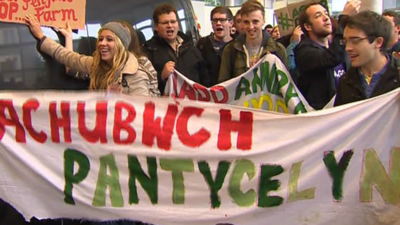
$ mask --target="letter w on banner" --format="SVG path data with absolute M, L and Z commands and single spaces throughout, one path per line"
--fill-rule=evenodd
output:
M 314 110 L 307 102 L 298 90 L 284 64 L 273 54 L 268 54 L 245 73 L 237 77 L 211 87 L 207 88 L 199 84 L 192 81 L 181 74 L 177 70 L 168 80 L 164 94 L 171 97 L 210 102 L 221 103 L 271 111 L 295 114 L 308 112 Z

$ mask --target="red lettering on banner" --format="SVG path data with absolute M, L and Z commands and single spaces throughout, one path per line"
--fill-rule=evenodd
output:
M 108 110 L 107 106 L 107 102 L 99 102 L 96 104 L 95 127 L 91 130 L 88 129 L 86 125 L 85 106 L 85 102 L 79 102 L 77 106 L 78 120 L 78 129 L 82 137 L 86 139 L 87 141 L 91 143 L 95 143 L 99 141 L 99 139 L 101 143 L 107 143 L 106 133 L 107 116 Z
M 178 98 L 185 98 L 185 96 L 189 97 L 187 98 L 191 100 L 196 100 L 196 96 L 195 91 L 188 83 L 184 82 L 181 88 L 179 93 Z
M 0 100 L 0 140 L 2 139 L 5 133 L 6 126 L 15 126 L 15 140 L 18 142 L 25 143 L 26 141 L 25 132 L 24 128 L 20 122 L 19 119 L 18 115 L 13 105 L 13 104 L 12 100 Z M 7 109 L 10 118 L 6 118 L 5 111 Z
M 192 115 L 196 115 L 197 117 L 201 116 L 204 110 L 204 109 L 200 108 L 190 107 L 185 107 L 182 112 L 179 116 L 177 120 L 176 130 L 178 135 L 178 137 L 184 145 L 191 147 L 199 147 L 209 139 L 211 135 L 206 129 L 202 128 L 197 132 L 192 135 L 189 132 L 187 127 L 189 119 Z
M 220 124 L 218 138 L 218 143 L 217 145 L 220 150 L 228 150 L 232 147 L 231 140 L 231 132 L 234 131 L 238 132 L 237 144 L 237 148 L 243 150 L 250 150 L 252 146 L 253 121 L 253 114 L 250 112 L 240 112 L 240 117 L 239 121 L 232 121 L 232 115 L 230 110 L 220 109 Z
M 178 98 L 184 98 L 186 97 L 191 100 L 195 100 L 208 102 L 223 103 L 227 103 L 229 99 L 229 95 L 225 87 L 221 86 L 214 86 L 209 89 L 209 90 L 205 87 L 199 84 L 195 83 L 193 87 L 189 84 L 185 82 L 184 82 L 181 87 L 179 92 L 177 93 Z M 176 87 L 176 83 L 174 87 Z M 212 101 L 211 99 L 212 96 Z
M 44 143 L 47 139 L 47 134 L 42 131 L 38 132 L 33 128 L 32 121 L 32 111 L 37 111 L 40 105 L 39 101 L 35 99 L 31 99 L 26 101 L 23 105 L 23 123 L 26 129 L 30 135 L 33 139 L 40 143 Z
M 18 10 L 18 6 L 19 7 L 18 3 L 14 2 L 8 2 L 10 3 L 2 2 L 0 0 L 0 19 L 7 19 L 12 20 L 14 17 L 14 12 L 15 14 Z
M 213 99 L 215 103 L 227 103 L 229 99 L 229 95 L 225 87 L 217 85 L 218 86 L 212 86 L 210 89 Z M 217 92 L 221 93 L 222 97 L 221 99 L 218 98 L 217 93 Z
M 211 99 L 210 94 L 206 87 L 202 85 L 195 83 L 193 86 L 194 90 L 195 89 L 198 94 L 198 98 L 197 100 L 201 101 L 210 102 Z
M 169 105 L 165 116 L 163 120 L 163 124 L 161 125 L 161 117 L 155 117 L 155 105 L 152 101 L 145 104 L 145 108 L 143 116 L 143 126 L 142 143 L 147 146 L 152 147 L 154 143 L 154 139 L 157 138 L 157 146 L 161 149 L 170 150 L 171 146 L 171 139 L 176 118 L 178 113 L 178 109 L 177 105 Z
M 60 106 L 61 108 L 61 117 L 57 117 L 57 104 L 56 102 L 52 102 L 51 101 L 49 110 L 50 116 L 51 137 L 52 141 L 56 143 L 60 143 L 60 139 L 59 128 L 63 128 L 64 137 L 64 141 L 67 143 L 71 143 L 71 126 L 70 107 L 70 103 L 68 102 L 61 102 Z
M 131 144 L 135 141 L 136 137 L 136 133 L 133 127 L 131 127 L 130 123 L 133 122 L 136 116 L 136 112 L 135 108 L 131 105 L 120 101 L 116 103 L 115 108 L 114 124 L 113 133 L 114 142 L 118 144 Z M 122 140 L 121 133 L 122 129 L 123 130 L 127 132 L 127 136 L 125 140 Z M 122 112 L 124 108 L 125 110 L 128 114 L 124 120 L 122 118 Z

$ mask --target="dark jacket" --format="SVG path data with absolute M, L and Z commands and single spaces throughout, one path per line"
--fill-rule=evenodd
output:
M 0 198 L 0 225 L 24 225 L 27 223 L 26 222 L 23 216 L 13 207 L 11 205 Z
M 298 87 L 303 95 L 311 106 L 315 109 L 322 109 L 333 97 L 336 93 L 336 88 L 334 74 L 334 68 L 341 63 L 346 63 L 346 72 L 349 67 L 349 61 L 345 50 L 345 46 L 340 44 L 340 41 L 343 37 L 342 29 L 336 29 L 332 42 L 328 49 L 320 45 L 308 38 L 303 38 L 299 44 L 294 49 L 296 65 L 299 72 L 298 83 Z
M 244 73 L 250 69 L 248 65 L 247 66 L 248 57 L 244 49 L 245 42 L 246 38 L 246 34 L 241 34 L 233 41 L 225 45 L 222 56 L 220 70 L 218 80 L 219 83 L 230 79 L 238 76 Z M 264 31 L 263 34 L 263 39 L 261 45 L 263 49 L 260 58 L 264 56 L 268 53 L 275 54 L 287 67 L 287 56 L 285 47 L 281 44 L 273 40 L 270 36 L 268 32 Z
M 400 51 L 400 41 L 397 41 L 392 47 L 389 53 L 392 54 L 394 52 L 399 53 Z
M 352 67 L 349 71 L 344 74 L 340 79 L 337 93 L 334 105 L 337 106 L 367 99 L 367 97 L 364 92 L 362 82 L 363 77 L 359 74 L 358 69 Z M 399 68 L 400 64 L 394 57 L 390 57 L 390 61 L 387 69 L 380 79 L 375 87 L 372 92 L 370 98 L 378 96 L 384 94 L 393 90 L 400 86 Z
M 166 83 L 166 80 L 163 80 L 161 75 L 165 64 L 169 61 L 175 61 L 175 69 L 191 80 L 195 82 L 199 83 L 207 87 L 211 86 L 211 79 L 207 69 L 206 63 L 203 58 L 200 52 L 193 44 L 190 38 L 185 35 L 181 32 L 177 33 L 183 40 L 182 44 L 178 50 L 179 54 L 177 55 L 171 46 L 162 38 L 156 34 L 148 41 L 143 46 L 144 51 L 152 63 L 154 67 L 157 72 L 158 78 L 158 87 L 163 95 Z
M 198 41 L 196 45 L 197 47 L 200 51 L 202 55 L 202 56 L 206 62 L 208 71 L 211 77 L 211 86 L 217 84 L 218 76 L 220 68 L 222 51 L 223 51 L 223 47 L 217 50 L 214 49 L 214 35 L 212 32 L 211 34 L 205 37 L 203 37 Z

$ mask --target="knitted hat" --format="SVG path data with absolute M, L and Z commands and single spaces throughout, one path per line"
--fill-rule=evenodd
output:
M 121 41 L 125 48 L 128 49 L 129 44 L 130 46 L 131 38 L 130 31 L 126 28 L 121 23 L 117 22 L 109 22 L 102 26 L 101 30 L 106 29 L 110 30 L 111 31 L 116 34 Z

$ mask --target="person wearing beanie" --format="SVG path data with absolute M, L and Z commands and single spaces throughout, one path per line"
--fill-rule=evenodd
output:
M 129 31 L 125 26 L 118 22 L 109 22 L 102 26 L 98 33 L 98 37 L 96 49 L 92 56 L 85 56 L 74 52 L 70 49 L 64 47 L 53 40 L 45 36 L 36 17 L 32 15 L 26 15 L 25 21 L 34 37 L 38 40 L 38 48 L 45 53 L 51 56 L 61 63 L 73 69 L 81 72 L 90 76 L 90 90 L 100 90 L 115 91 L 136 96 L 150 96 L 149 79 L 148 75 L 139 71 L 139 66 L 137 57 L 128 50 L 131 40 L 131 35 Z

